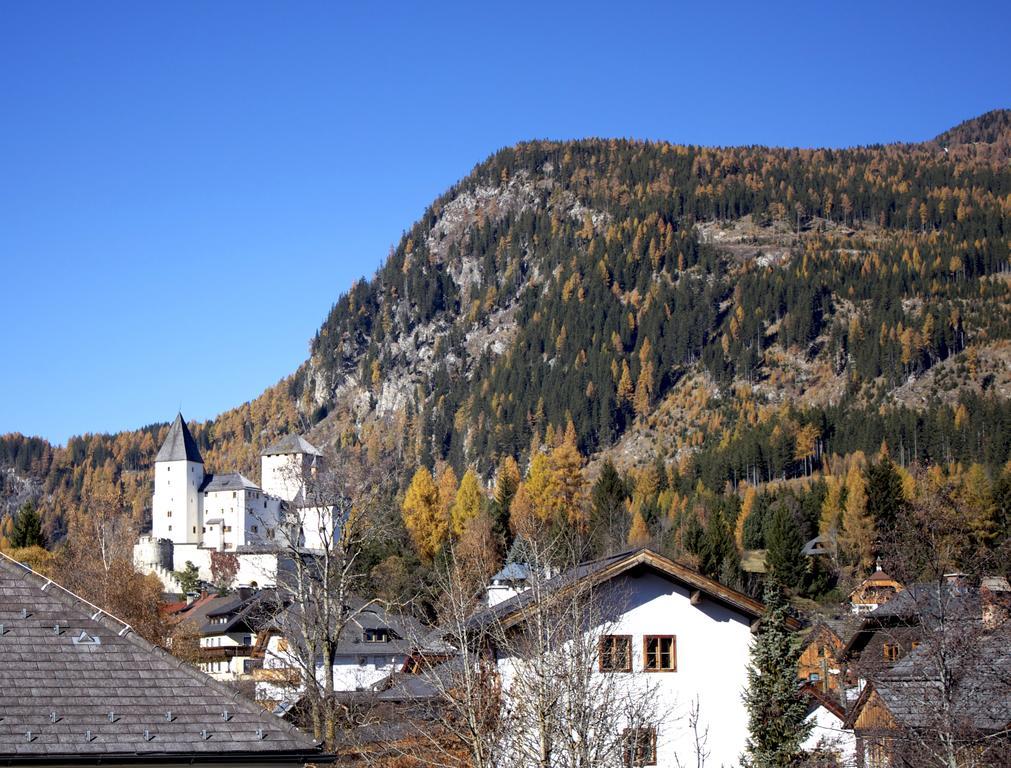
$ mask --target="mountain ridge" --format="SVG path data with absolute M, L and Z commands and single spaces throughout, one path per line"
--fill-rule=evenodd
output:
M 1005 162 L 1011 111 L 997 110 L 954 127 L 928 142 L 843 149 L 712 148 L 610 139 L 522 143 L 496 152 L 433 202 L 369 280 L 359 280 L 337 301 L 313 339 L 310 357 L 298 370 L 251 401 L 195 427 L 194 438 L 216 468 L 252 472 L 257 450 L 288 431 L 306 432 L 322 444 L 355 438 L 373 443 L 372 450 L 394 451 L 404 467 L 445 461 L 489 475 L 503 455 L 523 457 L 572 419 L 584 454 L 610 452 L 632 464 L 662 459 L 673 465 L 759 425 L 786 406 L 778 393 L 797 391 L 798 412 L 781 416 L 799 428 L 810 421 L 803 409 L 931 409 L 931 403 L 886 403 L 889 395 L 951 360 L 953 370 L 996 359 L 1009 331 L 1006 288 L 1008 203 L 1011 181 Z M 153 426 L 114 435 L 74 437 L 63 449 L 5 436 L 0 461 L 11 477 L 34 477 L 53 506 L 78 502 L 91 475 L 126 483 L 134 517 L 143 521 L 146 472 L 167 426 Z M 962 375 L 953 389 L 1005 400 L 1000 361 L 992 370 Z

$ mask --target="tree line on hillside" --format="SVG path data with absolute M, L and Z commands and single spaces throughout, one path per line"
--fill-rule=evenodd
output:
M 358 281 L 335 305 L 313 341 L 311 363 L 251 402 L 191 429 L 210 468 L 256 475 L 258 450 L 282 434 L 307 431 L 324 418 L 328 441 L 366 444 L 373 455 L 390 451 L 404 468 L 397 482 L 405 490 L 416 466 L 452 465 L 459 478 L 469 469 L 487 483 L 507 456 L 527 467 L 546 441 L 573 426 L 576 450 L 588 457 L 643 424 L 672 440 L 681 476 L 712 489 L 804 477 L 824 469 L 825 456 L 874 451 L 887 442 L 899 464 L 981 464 L 997 475 L 1010 457 L 1007 405 L 997 388 L 999 370 L 984 369 L 982 350 L 1009 340 L 1007 289 L 1010 175 L 1006 165 L 981 150 L 943 152 L 937 144 L 868 147 L 850 150 L 712 149 L 645 142 L 588 140 L 576 142 L 529 142 L 498 152 L 434 202 L 394 248 L 374 279 Z M 0 466 L 41 481 L 39 505 L 47 535 L 55 541 L 65 535 L 70 517 L 87 508 L 92 486 L 114 484 L 121 490 L 136 526 L 148 520 L 152 463 L 166 426 L 152 425 L 133 432 L 75 436 L 63 448 L 17 434 L 0 437 Z M 378 399 L 389 376 L 400 376 L 411 355 L 402 342 L 425 324 L 439 328 L 431 374 L 417 377 L 410 397 L 382 419 L 341 412 L 320 380 L 335 386 L 350 374 Z M 699 224 L 741 219 L 789 237 L 784 261 L 728 258 Z M 767 393 L 781 389 L 779 360 L 791 356 L 841 382 L 837 399 L 783 409 Z M 503 352 L 479 352 L 469 368 L 468 333 L 492 330 L 505 312 L 514 326 Z M 941 369 L 924 403 L 915 409 L 887 400 L 893 387 Z M 453 205 L 490 191 L 503 196 L 495 207 L 476 204 L 457 230 L 443 219 Z M 1000 114 L 981 126 L 961 126 L 957 135 L 1003 130 Z M 689 416 L 657 421 L 670 406 Z

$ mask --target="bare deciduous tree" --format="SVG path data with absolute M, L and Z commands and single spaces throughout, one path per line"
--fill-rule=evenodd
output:
M 303 466 L 291 465 L 291 486 L 300 488 L 297 498 L 283 509 L 281 523 L 274 534 L 285 564 L 278 570 L 278 602 L 276 622 L 287 644 L 287 660 L 298 671 L 296 686 L 309 717 L 314 735 L 331 748 L 337 741 L 342 711 L 346 711 L 335 695 L 333 668 L 340 637 L 352 622 L 374 603 L 360 598 L 368 578 L 367 553 L 373 546 L 383 542 L 389 534 L 387 507 L 391 490 L 390 473 L 384 464 L 369 462 L 360 448 L 350 448 L 318 457 L 308 473 Z

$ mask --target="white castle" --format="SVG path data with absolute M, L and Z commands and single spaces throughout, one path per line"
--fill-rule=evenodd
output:
M 261 452 L 261 488 L 240 473 L 213 474 L 205 472 L 203 460 L 181 414 L 177 415 L 156 457 L 151 534 L 141 536 L 134 548 L 134 562 L 141 571 L 158 574 L 168 591 L 179 591 L 179 584 L 173 573 L 192 561 L 204 580 L 211 581 L 212 552 L 234 554 L 238 567 L 236 582 L 264 586 L 277 584 L 278 567 L 283 567 L 284 548 L 291 539 L 291 525 L 299 526 L 294 539 L 307 550 L 320 548 L 319 524 L 310 525 L 310 520 L 328 520 L 327 514 L 303 515 L 306 484 L 323 460 L 319 451 L 299 435 L 290 435 Z

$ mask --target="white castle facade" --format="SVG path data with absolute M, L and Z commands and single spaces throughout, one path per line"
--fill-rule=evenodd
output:
M 323 460 L 319 451 L 299 435 L 289 435 L 261 453 L 261 487 L 239 473 L 207 474 L 200 452 L 180 413 L 176 418 L 156 457 L 151 534 L 141 536 L 134 548 L 134 562 L 140 570 L 158 575 L 168 591 L 181 591 L 172 571 L 181 571 L 190 561 L 199 569 L 201 578 L 210 582 L 213 553 L 233 555 L 238 569 L 234 582 L 261 586 L 276 585 L 279 567 L 283 569 L 286 549 L 290 541 L 297 541 L 302 548 L 311 550 L 320 548 L 319 521 L 330 517 L 321 510 L 305 515 L 306 485 Z

